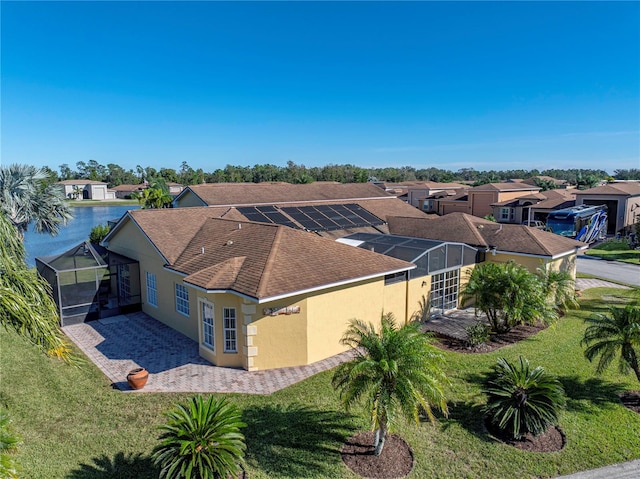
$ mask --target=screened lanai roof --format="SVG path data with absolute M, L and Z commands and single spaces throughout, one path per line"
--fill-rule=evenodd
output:
M 389 256 L 416 264 L 416 269 L 410 271 L 410 277 L 417 277 L 436 274 L 445 271 L 476 263 L 477 249 L 464 244 L 392 235 L 367 233 L 355 233 L 339 239 L 337 241 L 355 246 Z
M 108 266 L 106 260 L 106 250 L 87 241 L 85 241 L 64 252 L 59 255 L 39 258 L 39 260 L 46 264 L 56 271 L 61 271 L 76 270 L 88 268 L 104 267 Z

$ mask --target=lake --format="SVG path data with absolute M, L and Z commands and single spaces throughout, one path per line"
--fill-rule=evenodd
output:
M 97 225 L 105 224 L 110 220 L 120 219 L 128 210 L 138 209 L 139 206 L 130 204 L 119 206 L 107 206 L 73 207 L 72 211 L 74 218 L 65 226 L 61 227 L 59 234 L 53 238 L 47 234 L 37 234 L 31 226 L 25 234 L 24 242 L 27 255 L 26 259 L 28 267 L 35 266 L 35 257 L 56 255 L 62 253 L 83 241 L 88 239 L 92 228 Z

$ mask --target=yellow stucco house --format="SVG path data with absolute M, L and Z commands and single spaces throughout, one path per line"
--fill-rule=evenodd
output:
M 423 295 L 435 294 L 435 304 L 442 308 L 457 307 L 459 280 L 477 261 L 476 249 L 460 244 L 396 237 L 380 233 L 364 233 L 341 242 L 290 226 L 217 218 L 212 208 L 176 208 L 172 209 L 128 211 L 102 243 L 111 251 L 139 262 L 143 311 L 198 342 L 201 355 L 215 365 L 256 370 L 309 364 L 347 350 L 339 341 L 351 318 L 377 322 L 382 312 L 392 312 L 400 322 L 408 321 L 417 310 Z

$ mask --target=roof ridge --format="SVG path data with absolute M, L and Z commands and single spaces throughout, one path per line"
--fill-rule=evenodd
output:
M 471 221 L 468 214 L 462 213 L 463 217 L 463 219 L 471 229 L 472 233 L 480 242 L 479 244 L 483 244 L 487 245 L 488 244 L 482 235 L 478 230 L 477 226 L 471 222 Z
M 275 258 L 280 245 L 280 241 L 285 228 L 292 229 L 288 227 L 279 225 L 276 225 L 276 231 L 274 236 L 272 242 L 267 259 L 265 263 L 258 287 L 256 291 L 258 297 L 266 295 L 267 291 L 266 291 L 270 276 L 275 264 Z
M 512 225 L 515 226 L 520 226 L 524 228 L 527 235 L 531 237 L 546 253 L 551 255 L 552 256 L 553 256 L 552 252 L 548 249 L 546 245 L 539 240 L 534 232 L 535 231 L 541 231 L 524 225 Z

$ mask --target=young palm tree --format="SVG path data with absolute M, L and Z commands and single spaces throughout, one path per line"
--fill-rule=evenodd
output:
M 420 413 L 425 412 L 431 420 L 435 420 L 432 411 L 432 406 L 446 414 L 448 413 L 443 387 L 448 382 L 443 370 L 444 358 L 431 343 L 430 337 L 420 332 L 419 323 L 413 322 L 398 328 L 391 314 L 382 315 L 380 331 L 376 331 L 374 325 L 353 319 L 340 342 L 353 348 L 356 354 L 355 359 L 342 364 L 336 369 L 332 381 L 333 387 L 340 390 L 340 398 L 347 409 L 363 399 L 370 414 L 372 426 L 375 432 L 374 439 L 375 455 L 382 453 L 387 433 L 394 424 L 398 412 L 418 422 Z
M 631 369 L 640 382 L 640 367 L 639 363 L 640 353 L 640 307 L 627 306 L 623 308 L 614 307 L 610 308 L 610 315 L 598 314 L 586 320 L 588 326 L 585 331 L 582 344 L 587 346 L 584 352 L 586 358 L 591 361 L 600 356 L 596 368 L 596 373 L 600 374 L 607 369 L 614 359 L 618 358 L 620 372 L 627 374 Z
M 237 407 L 229 403 L 224 399 L 215 401 L 212 396 L 207 400 L 198 395 L 185 404 L 179 404 L 172 410 L 166 413 L 169 422 L 159 428 L 164 431 L 160 437 L 161 443 L 154 449 L 152 456 L 155 464 L 161 467 L 160 479 L 221 479 L 237 475 L 244 463 L 243 455 L 246 448 L 241 428 L 247 426 L 241 420 L 241 414 Z
M 59 319 L 57 307 L 50 293 L 50 285 L 33 269 L 27 268 L 24 258 L 25 254 L 24 246 L 17 230 L 0 211 L 0 324 L 15 330 L 22 336 L 51 356 L 60 358 L 68 361 L 75 360 L 71 354 L 71 350 L 58 327 Z
M 163 208 L 169 207 L 173 199 L 169 194 L 169 191 L 165 181 L 162 179 L 156 179 L 149 185 L 150 186 L 139 193 L 135 192 L 131 194 L 132 198 L 136 199 L 144 209 Z
M 558 424 L 558 412 L 566 403 L 564 389 L 556 377 L 548 373 L 541 367 L 531 370 L 528 361 L 520 355 L 518 362 L 510 363 L 505 358 L 499 358 L 493 372 L 488 377 L 485 383 L 484 392 L 489 396 L 484 411 L 491 423 L 500 430 L 507 433 L 514 439 L 518 439 L 528 433 L 538 435 L 545 431 L 549 426 Z
M 72 218 L 71 211 L 65 200 L 63 191 L 54 185 L 47 184 L 47 176 L 44 171 L 31 166 L 19 165 L 14 164 L 7 167 L 0 167 L 0 209 L 17 229 L 22 237 L 30 222 L 34 222 L 35 231 L 56 235 L 59 231 L 59 227 Z
M 571 275 L 565 271 L 557 271 L 545 268 L 538 268 L 537 275 L 542 287 L 543 292 L 548 301 L 556 308 L 560 310 L 565 311 L 570 308 L 575 308 L 579 306 L 576 298 L 575 287 L 575 281 Z
M 17 449 L 17 447 L 20 443 L 20 437 L 12 431 L 10 425 L 11 421 L 7 412 L 3 410 L 0 410 L 0 477 L 10 479 L 18 479 L 18 465 L 13 456 Z
M 547 301 L 542 285 L 536 276 L 532 274 L 525 268 L 512 262 L 506 263 L 485 263 L 475 267 L 462 293 L 462 298 L 464 302 L 474 299 L 476 310 L 481 310 L 487 317 L 494 333 L 504 333 L 514 326 L 520 324 L 534 324 L 539 320 L 548 323 L 557 319 L 557 314 L 554 309 Z

